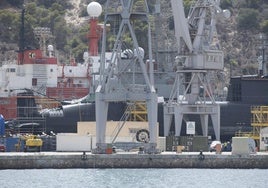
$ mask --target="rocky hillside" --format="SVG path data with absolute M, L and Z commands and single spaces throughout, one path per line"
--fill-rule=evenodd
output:
M 268 34 L 267 26 L 268 18 L 268 2 L 259 0 L 221 0 L 221 5 L 222 9 L 227 9 L 231 11 L 231 17 L 227 20 L 222 19 L 218 19 L 217 26 L 217 30 L 219 39 L 225 54 L 225 66 L 227 74 L 234 76 L 248 74 L 256 74 L 258 67 L 258 63 L 257 59 L 262 53 L 260 49 L 261 45 L 260 34 L 262 33 L 264 36 Z
M 232 14 L 231 19 L 218 21 L 217 26 L 218 34 L 225 53 L 225 66 L 228 73 L 232 75 L 251 74 L 256 74 L 258 65 L 257 57 L 261 55 L 259 33 L 268 33 L 268 2 L 261 0 L 221 0 L 221 6 L 230 10 Z M 27 28 L 26 32 L 30 38 L 26 41 L 32 40 L 32 32 L 31 28 L 38 27 L 50 27 L 54 36 L 57 49 L 63 54 L 67 54 L 61 58 L 73 55 L 78 61 L 82 61 L 82 55 L 87 47 L 87 41 L 86 34 L 88 30 L 86 7 L 92 0 L 68 0 L 64 1 L 58 0 L 51 0 L 47 1 L 43 0 L 24 0 L 26 11 L 26 24 Z M 22 5 L 22 0 L 0 0 L 0 60 L 11 58 L 15 58 L 12 54 L 12 50 L 18 50 L 18 45 L 20 16 Z M 172 18 L 171 5 L 165 0 L 161 0 L 161 13 L 158 19 L 161 20 L 161 29 L 162 37 L 158 39 L 162 41 L 161 48 L 172 50 L 177 46 L 173 44 L 174 39 L 172 27 L 170 27 Z M 190 0 L 184 0 L 186 8 L 189 8 Z M 153 12 L 152 4 L 158 1 L 154 0 L 150 1 L 151 9 L 152 14 Z M 32 46 L 36 45 L 36 41 L 28 45 Z M 105 0 L 99 0 L 100 3 L 105 3 Z

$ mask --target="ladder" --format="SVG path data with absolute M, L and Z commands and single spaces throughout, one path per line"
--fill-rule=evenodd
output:
M 112 143 L 114 143 L 120 132 L 123 127 L 128 119 L 129 119 L 131 113 L 130 113 L 132 110 L 135 104 L 133 103 L 129 103 L 127 106 L 126 110 L 125 111 L 125 112 L 120 119 L 118 124 L 114 130 L 111 136 L 113 139 L 112 138 Z

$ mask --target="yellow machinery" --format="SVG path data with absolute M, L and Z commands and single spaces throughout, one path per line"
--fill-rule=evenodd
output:
M 35 135 L 26 135 L 28 136 L 24 136 L 25 143 L 24 150 L 25 152 L 32 151 L 40 152 L 41 150 L 41 146 L 42 148 L 43 143 L 42 139 L 39 138 Z

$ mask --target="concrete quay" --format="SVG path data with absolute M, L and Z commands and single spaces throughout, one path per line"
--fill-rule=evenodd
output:
M 74 168 L 205 168 L 218 169 L 222 168 L 245 169 L 251 169 L 255 168 L 262 169 L 268 169 L 268 153 L 263 152 L 259 152 L 255 154 L 245 155 L 232 155 L 231 152 L 224 152 L 220 154 L 215 154 L 215 152 L 203 152 L 203 156 L 198 152 L 184 152 L 180 153 L 172 152 L 164 152 L 160 154 L 138 154 L 138 152 L 119 152 L 115 154 L 93 154 L 89 152 L 84 153 L 82 152 L 52 152 L 28 153 L 9 152 L 5 153 L 0 153 L 0 169 L 46 169 L 51 168 L 55 169 Z

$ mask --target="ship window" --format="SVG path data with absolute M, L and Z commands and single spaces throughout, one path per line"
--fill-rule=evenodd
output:
M 37 86 L 37 78 L 32 78 L 32 86 Z
M 16 69 L 14 68 L 8 68 L 7 67 L 6 72 L 15 72 Z
M 71 73 L 72 71 L 70 68 L 69 72 Z
M 50 72 L 53 72 L 53 69 L 50 69 Z

